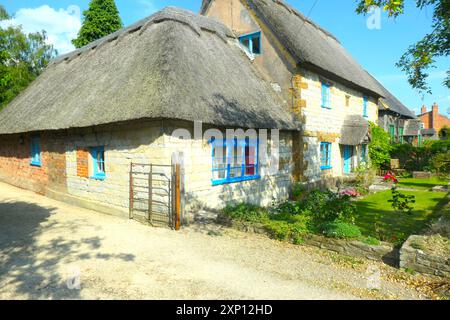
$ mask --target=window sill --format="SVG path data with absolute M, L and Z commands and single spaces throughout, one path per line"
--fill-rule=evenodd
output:
M 42 167 L 42 164 L 37 162 L 32 162 L 31 161 L 30 166 L 37 167 Z
M 261 179 L 261 176 L 259 175 L 255 175 L 257 176 L 250 176 L 242 178 L 233 178 L 221 180 L 213 180 L 211 185 L 216 186 L 230 184 L 248 181 L 257 180 Z
M 91 177 L 90 178 L 90 179 L 100 181 L 104 181 L 106 178 L 106 176 L 93 176 Z
M 330 110 L 333 108 L 331 107 L 322 106 L 321 105 L 322 109 L 326 109 Z
M 321 169 L 322 171 L 327 170 L 329 170 L 333 168 L 332 166 L 322 166 Z

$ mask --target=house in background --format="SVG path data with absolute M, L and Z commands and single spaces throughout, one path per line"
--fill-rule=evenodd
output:
M 386 89 L 384 89 L 384 97 L 380 101 L 378 123 L 379 126 L 389 133 L 392 143 L 410 143 L 412 144 L 419 139 L 420 133 L 420 127 L 417 128 L 417 119 L 412 111 L 408 108 L 391 93 Z
M 427 108 L 424 104 L 421 109 L 421 113 L 418 117 L 423 125 L 422 128 L 422 134 L 424 139 L 435 140 L 439 140 L 439 133 L 442 128 L 446 127 L 450 127 L 450 119 L 447 117 L 439 113 L 439 105 L 436 103 L 434 103 L 431 109 L 431 111 L 427 111 Z

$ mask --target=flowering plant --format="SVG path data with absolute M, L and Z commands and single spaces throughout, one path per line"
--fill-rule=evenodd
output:
M 340 193 L 341 196 L 348 196 L 354 198 L 361 196 L 361 194 L 355 189 L 354 188 L 350 188 L 342 191 Z
M 384 182 L 392 181 L 395 185 L 396 184 L 400 181 L 395 177 L 395 175 L 390 172 L 388 172 L 384 177 Z
M 384 181 L 387 182 L 392 181 L 393 185 L 391 190 L 392 192 L 392 199 L 388 201 L 392 206 L 393 209 L 397 212 L 403 212 L 411 215 L 414 208 L 413 204 L 417 202 L 414 195 L 407 195 L 402 193 L 398 191 L 397 185 L 399 181 L 393 173 L 388 172 L 384 177 Z

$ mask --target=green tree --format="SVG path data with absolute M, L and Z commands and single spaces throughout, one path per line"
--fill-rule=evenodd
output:
M 426 35 L 418 42 L 410 46 L 400 59 L 396 65 L 406 73 L 408 81 L 413 88 L 423 92 L 431 93 L 431 89 L 427 81 L 429 76 L 428 72 L 435 64 L 436 58 L 448 56 L 450 51 L 450 0 L 415 0 L 416 6 L 420 9 L 427 7 L 433 7 L 432 32 Z M 356 11 L 359 13 L 367 14 L 374 6 L 382 8 L 388 13 L 389 17 L 396 17 L 404 13 L 404 8 L 405 0 L 358 0 L 358 5 Z M 443 83 L 444 87 L 450 88 L 450 70 L 447 70 L 447 76 Z
M 50 61 L 57 53 L 53 46 L 46 43 L 47 37 L 45 31 L 29 34 L 28 35 L 23 32 L 21 27 L 0 27 L 0 110 L 24 89 L 40 74 Z M 4 8 L 0 6 L 0 14 L 3 18 L 1 20 L 9 18 Z
M 80 30 L 77 38 L 72 41 L 76 48 L 82 47 L 96 40 L 108 35 L 122 28 L 123 26 L 117 7 L 114 0 L 91 0 L 88 9 L 83 12 L 84 19 L 83 24 Z
M 374 167 L 379 168 L 385 167 L 389 165 L 390 159 L 390 153 L 391 149 L 390 138 L 389 134 L 376 124 L 371 122 L 370 124 L 371 132 L 371 142 L 369 145 L 369 154 L 371 163 Z

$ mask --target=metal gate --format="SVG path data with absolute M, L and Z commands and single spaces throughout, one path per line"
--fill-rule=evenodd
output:
M 178 165 L 164 165 L 142 164 L 132 163 L 130 170 L 130 199 L 129 212 L 130 218 L 157 227 L 167 227 L 179 230 L 179 198 L 177 195 L 179 188 L 177 185 L 179 170 Z

